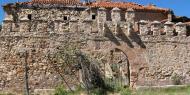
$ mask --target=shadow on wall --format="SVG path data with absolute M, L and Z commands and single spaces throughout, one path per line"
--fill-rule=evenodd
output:
M 118 28 L 118 32 L 119 32 L 117 36 L 126 43 L 127 43 L 128 46 L 132 48 L 134 48 L 134 46 L 128 38 L 120 27 L 116 27 Z
M 117 45 L 121 45 L 119 41 L 116 39 L 114 35 L 111 31 L 107 25 L 106 23 L 104 26 L 105 27 L 105 31 L 103 32 L 105 32 L 104 36 L 108 38 L 109 40 Z
M 141 48 L 146 48 L 145 44 L 143 42 L 140 37 L 137 33 L 138 32 L 131 32 L 129 36 L 126 35 L 121 28 L 122 27 L 116 27 L 118 28 L 118 32 L 116 36 L 118 37 L 127 44 L 130 48 L 134 48 L 134 45 L 130 42 L 133 41 L 138 44 Z M 105 29 L 105 33 L 104 36 L 106 37 L 111 41 L 117 45 L 121 45 L 121 44 L 110 29 L 109 28 L 107 25 L 107 24 L 104 25 Z
M 146 48 L 145 44 L 143 42 L 140 37 L 137 33 L 138 32 L 131 32 L 131 35 L 129 36 L 131 39 L 132 40 L 138 44 L 141 48 Z

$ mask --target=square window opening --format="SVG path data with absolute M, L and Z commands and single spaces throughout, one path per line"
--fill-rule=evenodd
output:
M 64 16 L 64 20 L 68 20 L 68 17 L 66 16 Z
M 31 14 L 27 14 L 29 15 L 27 16 L 29 20 L 32 20 L 32 15 Z
M 94 20 L 96 19 L 96 15 L 94 13 L 92 16 L 93 21 Z

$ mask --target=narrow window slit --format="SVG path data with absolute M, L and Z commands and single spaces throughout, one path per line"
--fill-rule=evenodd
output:
M 27 14 L 29 15 L 27 16 L 29 20 L 32 20 L 32 15 L 31 14 Z

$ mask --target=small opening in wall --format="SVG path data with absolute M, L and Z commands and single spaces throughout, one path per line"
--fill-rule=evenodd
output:
M 94 14 L 92 14 L 92 19 L 95 20 L 96 19 L 96 15 Z
M 187 36 L 190 36 L 190 32 L 189 29 L 190 31 L 190 26 L 187 26 L 187 30 L 188 30 L 186 33 Z
M 66 16 L 64 16 L 64 20 L 68 20 L 68 17 Z
M 32 15 L 30 14 L 28 14 L 28 19 L 31 20 L 32 20 Z
M 173 36 L 177 36 L 178 34 L 178 32 L 174 31 L 173 32 Z

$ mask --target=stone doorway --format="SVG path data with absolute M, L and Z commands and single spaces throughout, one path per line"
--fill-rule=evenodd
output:
M 130 67 L 128 59 L 129 58 L 125 55 L 127 54 L 124 54 L 122 50 L 116 48 L 111 50 L 110 51 L 109 58 L 109 62 L 107 63 L 105 63 L 105 78 L 108 79 L 108 84 L 112 85 L 125 86 L 130 86 L 130 70 L 129 66 Z

